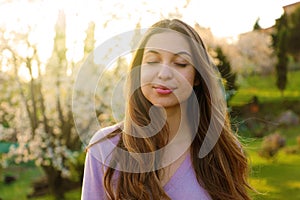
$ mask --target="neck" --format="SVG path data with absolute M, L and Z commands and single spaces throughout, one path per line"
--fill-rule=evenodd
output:
M 192 136 L 193 136 L 189 121 L 188 120 L 187 105 L 188 104 L 184 103 L 182 104 L 176 108 L 172 107 L 173 108 L 166 108 L 167 120 L 167 121 L 169 128 L 169 142 L 167 146 L 168 147 L 164 149 L 164 157 L 163 162 L 170 164 L 177 160 L 182 156 L 186 155 L 187 154 L 189 149 L 192 142 Z
M 172 140 L 176 135 L 178 133 L 181 131 L 183 131 L 187 133 L 189 133 L 189 127 L 188 123 L 186 109 L 187 111 L 187 103 L 185 102 L 175 107 L 170 108 L 166 108 L 167 120 L 170 132 L 169 135 L 169 140 Z

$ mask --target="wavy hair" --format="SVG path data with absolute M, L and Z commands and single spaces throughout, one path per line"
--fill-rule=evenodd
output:
M 226 104 L 222 104 L 217 107 L 212 101 L 213 98 L 217 99 L 224 94 L 210 91 L 218 91 L 217 87 L 220 87 L 220 79 L 201 39 L 197 32 L 192 27 L 179 20 L 175 19 L 173 20 L 162 20 L 152 26 L 145 34 L 138 47 L 132 60 L 128 82 L 129 95 L 127 104 L 123 130 L 119 129 L 110 135 L 111 137 L 117 134 L 120 136 L 116 149 L 112 154 L 110 167 L 107 168 L 104 175 L 104 186 L 108 199 L 116 200 L 123 199 L 141 199 L 145 200 L 156 199 L 170 199 L 164 190 L 160 182 L 163 176 L 164 169 L 157 169 L 158 163 L 162 155 L 155 153 L 142 156 L 146 153 L 154 152 L 162 148 L 168 144 L 169 129 L 167 122 L 160 130 L 156 130 L 156 126 L 158 126 L 163 112 L 158 108 L 154 110 L 152 105 L 144 96 L 140 87 L 140 72 L 139 68 L 142 62 L 144 50 L 148 40 L 152 35 L 160 33 L 167 30 L 176 31 L 187 36 L 200 45 L 194 45 L 193 42 L 189 42 L 191 47 L 193 64 L 196 69 L 196 78 L 201 83 L 193 87 L 195 98 L 191 97 L 188 100 L 188 108 L 193 114 L 189 115 L 189 120 L 196 130 L 196 134 L 191 144 L 190 151 L 192 163 L 198 182 L 210 195 L 214 199 L 233 199 L 231 200 L 250 199 L 247 190 L 251 188 L 247 181 L 248 171 L 248 163 L 241 146 L 237 138 L 230 128 L 230 122 L 229 117 L 225 114 L 225 120 L 217 120 L 214 125 L 222 127 L 218 140 L 210 152 L 202 158 L 199 158 L 199 152 L 208 131 L 213 113 L 221 113 L 219 108 L 226 110 Z M 115 166 L 121 166 L 132 169 L 133 172 L 128 171 L 117 171 Z M 121 152 L 117 149 L 121 149 L 130 152 L 129 156 L 121 156 Z M 147 137 L 151 131 L 159 132 L 153 136 Z M 147 129 L 142 129 L 137 127 L 144 127 L 150 124 L 153 125 Z M 197 106 L 199 109 L 196 114 L 193 106 Z M 150 119 L 149 112 L 150 108 L 153 116 Z M 200 115 L 201 112 L 201 117 L 194 117 Z

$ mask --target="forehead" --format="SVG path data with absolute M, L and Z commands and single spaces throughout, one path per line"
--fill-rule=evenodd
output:
M 186 37 L 183 37 L 185 36 L 181 34 L 173 31 L 167 31 L 169 32 L 164 32 L 152 35 L 149 39 L 145 46 L 145 49 L 158 49 L 167 51 L 173 53 L 183 52 L 187 52 L 191 54 L 190 46 Z

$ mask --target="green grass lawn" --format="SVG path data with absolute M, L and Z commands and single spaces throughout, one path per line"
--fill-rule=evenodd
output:
M 268 199 L 277 200 L 286 199 L 293 200 L 300 199 L 300 154 L 287 154 L 285 149 L 280 150 L 277 156 L 272 160 L 268 160 L 259 156 L 258 153 L 263 139 L 261 138 L 256 139 L 250 138 L 246 138 L 246 150 L 248 154 L 252 170 L 251 173 L 250 181 L 253 187 L 261 193 L 253 196 L 253 199 L 270 200 Z M 300 112 L 300 71 L 290 71 L 288 74 L 288 81 L 283 98 L 276 86 L 276 79 L 274 75 L 268 76 L 263 76 L 256 75 L 239 80 L 239 88 L 237 92 L 230 102 L 230 106 L 241 106 L 250 102 L 253 96 L 257 96 L 260 104 L 260 111 L 253 118 L 249 114 L 247 118 L 241 120 L 251 120 L 255 119 L 258 121 L 263 120 L 272 124 L 272 120 L 276 118 L 279 114 L 288 109 L 290 109 L 299 114 Z M 272 125 L 275 129 L 270 132 L 266 132 L 265 135 L 277 131 L 285 137 L 287 147 L 296 147 L 296 137 L 300 135 L 300 126 L 288 127 L 278 127 Z M 252 130 L 245 129 L 244 131 L 242 126 L 238 134 L 245 136 L 253 136 Z M 267 116 L 268 120 L 263 119 Z
M 277 200 L 285 199 L 294 200 L 300 199 L 300 154 L 290 154 L 286 153 L 285 148 L 281 149 L 276 157 L 272 160 L 268 160 L 259 156 L 257 152 L 259 151 L 262 139 L 248 139 L 246 146 L 246 150 L 248 154 L 252 171 L 251 170 L 251 175 L 250 182 L 255 189 L 262 194 L 254 195 L 254 199 Z M 300 127 L 279 128 L 278 130 L 286 139 L 287 147 L 296 146 L 296 136 L 300 135 Z
M 2 170 L 2 175 L 0 183 L 0 198 L 4 199 L 5 200 L 14 200 L 16 199 L 21 200 L 26 199 L 26 195 L 31 193 L 32 191 L 31 187 L 30 186 L 31 182 L 42 175 L 42 171 L 38 168 L 30 166 L 9 166 L 11 167 Z M 16 177 L 17 181 L 14 182 L 8 185 L 4 184 L 3 177 L 4 179 L 4 175 L 10 175 Z
M 43 176 L 43 172 L 40 168 L 32 166 L 10 166 L 9 168 L 5 169 L 2 170 L 2 178 L 0 173 L 0 197 L 4 200 L 27 200 L 27 195 L 32 193 L 32 189 L 31 185 L 33 181 Z M 67 200 L 75 200 L 80 199 L 81 191 L 80 189 L 75 189 L 75 190 L 67 192 L 65 196 Z M 4 184 L 3 179 L 4 175 L 12 175 L 16 177 L 18 180 L 8 185 Z M 33 200 L 54 200 L 54 198 L 50 195 L 46 195 L 48 196 L 44 196 L 35 198 L 30 198 Z
M 80 200 L 81 196 L 81 191 L 80 189 L 76 189 L 71 191 L 66 192 L 65 197 L 66 200 Z M 55 200 L 53 196 L 49 195 L 45 196 L 37 198 L 31 199 L 34 200 Z
M 275 75 L 263 76 L 255 75 L 245 78 L 241 77 L 238 81 L 239 88 L 235 96 L 231 99 L 230 104 L 236 106 L 243 105 L 251 101 L 253 96 L 257 96 L 260 102 L 275 102 L 282 101 L 283 99 L 280 92 L 276 86 L 276 79 Z M 300 71 L 291 71 L 287 73 L 288 77 L 288 81 L 284 93 L 284 99 L 293 100 L 300 100 Z

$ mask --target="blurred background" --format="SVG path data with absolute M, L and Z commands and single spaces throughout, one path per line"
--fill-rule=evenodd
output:
M 91 118 L 95 115 L 102 127 L 116 122 L 111 110 L 111 100 L 112 88 L 126 72 L 129 60 L 126 55 L 120 57 L 110 64 L 111 68 L 105 72 L 92 99 L 95 103 L 95 113 L 86 112 L 90 103 L 87 98 L 77 99 L 84 106 L 72 107 L 72 96 L 75 91 L 73 87 L 81 66 L 88 63 L 91 75 L 101 65 L 92 59 L 87 59 L 94 49 L 113 36 L 128 31 L 136 29 L 135 36 L 141 35 L 140 28 L 147 28 L 160 19 L 169 18 L 178 18 L 193 26 L 203 39 L 222 76 L 226 91 L 226 96 L 232 121 L 232 127 L 244 145 L 250 164 L 250 182 L 260 194 L 252 194 L 254 199 L 300 199 L 300 38 L 300 2 L 295 0 L 273 1 L 275 0 L 227 1 L 168 0 L 160 1 L 130 0 L 126 1 L 106 0 L 49 1 L 43 0 L 0 0 L 0 165 L 0 200 L 45 199 L 80 199 L 86 143 L 82 136 L 76 130 L 86 131 L 87 135 L 95 132 Z M 80 113 L 81 123 L 74 125 L 74 113 Z M 134 36 L 127 41 L 128 45 L 134 45 Z

